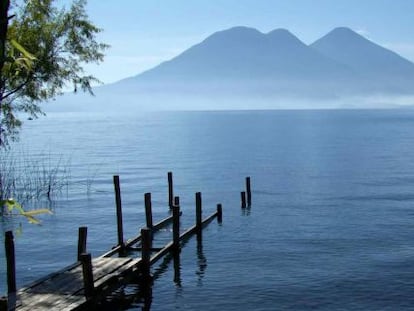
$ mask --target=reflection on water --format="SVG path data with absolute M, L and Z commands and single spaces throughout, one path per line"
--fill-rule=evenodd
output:
M 137 283 L 131 283 L 121 287 L 109 295 L 92 309 L 97 310 L 95 311 L 102 310 L 135 310 L 139 310 L 146 311 L 151 309 L 152 299 L 152 284 L 147 282 L 139 282 Z
M 249 206 L 250 207 L 242 208 L 241 211 L 241 215 L 244 216 L 250 216 L 251 212 L 251 207 Z
M 153 300 L 153 284 L 169 272 L 173 272 L 173 282 L 176 288 L 175 295 L 177 298 L 182 299 L 184 293 L 182 269 L 187 267 L 183 267 L 181 257 L 181 251 L 177 252 L 172 252 L 167 254 L 162 261 L 154 270 L 152 277 L 152 282 L 143 282 L 138 279 L 121 287 L 106 297 L 99 305 L 95 307 L 95 310 L 150 310 Z M 202 280 L 205 275 L 207 266 L 207 259 L 204 253 L 203 249 L 202 234 L 197 234 L 196 255 L 192 260 L 196 259 L 197 267 L 195 273 L 197 276 L 197 285 L 202 287 Z M 188 240 L 182 242 L 182 248 L 190 241 Z
M 202 286 L 202 280 L 204 276 L 206 268 L 207 268 L 207 260 L 204 254 L 203 250 L 203 246 L 202 242 L 201 233 L 198 235 L 197 236 L 197 264 L 198 270 L 197 268 L 196 274 L 198 277 L 198 285 Z
M 179 252 L 174 252 L 172 258 L 173 256 L 174 274 L 174 283 L 178 286 L 176 287 L 181 287 L 181 271 L 180 256 Z

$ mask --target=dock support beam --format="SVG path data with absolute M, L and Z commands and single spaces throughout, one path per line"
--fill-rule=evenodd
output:
M 80 257 L 81 259 L 83 275 L 84 291 L 84 292 L 86 299 L 89 299 L 93 297 L 95 289 L 94 288 L 94 283 L 92 267 L 92 263 L 91 254 L 89 253 L 82 253 Z
M 0 311 L 8 311 L 8 302 L 7 297 L 0 297 Z
M 15 250 L 13 232 L 11 231 L 7 231 L 5 235 L 5 244 L 6 258 L 7 272 L 7 276 L 8 294 L 15 293 L 16 291 L 16 280 L 15 259 Z
M 173 177 L 172 172 L 168 172 L 168 199 L 170 210 L 173 207 L 174 203 L 173 183 Z
M 124 250 L 125 246 L 123 236 L 123 229 L 122 210 L 121 193 L 120 188 L 120 184 L 119 177 L 120 176 L 116 175 L 113 178 L 114 185 L 115 191 L 116 209 L 117 223 L 117 227 L 118 245 L 119 245 L 121 249 L 121 254 Z
M 246 208 L 246 193 L 247 192 L 243 191 L 241 193 L 241 208 L 244 208 L 242 209 Z
M 78 232 L 78 247 L 77 260 L 80 261 L 81 261 L 81 255 L 84 253 L 86 253 L 87 235 L 87 227 L 79 227 Z
M 195 196 L 196 200 L 196 227 L 197 235 L 200 235 L 201 237 L 202 229 L 202 201 L 201 192 L 197 192 Z
M 173 245 L 174 251 L 179 252 L 180 246 L 180 206 L 179 197 L 175 197 L 174 200 L 174 204 L 172 208 L 173 220 Z
M 146 221 L 146 225 L 148 229 L 153 230 L 153 223 L 152 210 L 152 206 L 151 193 L 145 193 L 144 197 L 145 199 L 145 207 Z
M 247 199 L 247 203 L 248 207 L 250 207 L 252 203 L 251 186 L 251 182 L 250 177 L 246 177 L 246 187 Z
M 218 203 L 220 204 L 217 204 L 217 220 L 220 225 L 222 222 L 222 204 Z

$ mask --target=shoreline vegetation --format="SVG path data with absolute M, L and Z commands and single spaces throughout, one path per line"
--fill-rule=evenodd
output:
M 9 214 L 14 210 L 20 215 L 25 216 L 27 207 L 31 212 L 40 211 L 39 209 L 32 210 L 36 207 L 38 202 L 46 200 L 53 201 L 55 197 L 61 194 L 69 186 L 70 170 L 70 160 L 66 159 L 61 155 L 56 157 L 50 153 L 44 152 L 33 154 L 27 151 L 6 149 L 0 149 L 0 202 L 3 202 L 0 214 L 2 216 Z M 44 212 L 51 210 L 42 208 Z

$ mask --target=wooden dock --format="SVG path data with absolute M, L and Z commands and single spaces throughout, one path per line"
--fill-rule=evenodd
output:
M 83 276 L 83 267 L 81 263 L 77 263 L 58 272 L 52 274 L 38 281 L 27 287 L 20 289 L 15 296 L 9 294 L 8 306 L 8 310 L 18 310 L 22 311 L 37 310 L 76 310 L 80 308 L 87 309 L 90 303 L 92 303 L 97 299 L 90 299 L 85 294 Z M 109 258 L 102 257 L 92 259 L 94 285 L 95 291 L 101 295 L 105 294 L 118 284 L 120 278 L 134 272 L 138 265 L 141 259 L 123 258 Z
M 169 202 L 173 214 L 154 225 L 152 224 L 151 195 L 145 194 L 146 221 L 147 226 L 141 230 L 141 234 L 126 241 L 123 240 L 122 216 L 122 210 L 119 181 L 119 177 L 114 175 L 114 181 L 117 211 L 118 244 L 109 251 L 99 257 L 92 259 L 90 254 L 86 250 L 86 244 L 87 228 L 83 227 L 79 228 L 78 247 L 78 260 L 73 264 L 58 271 L 48 275 L 20 289 L 16 290 L 15 266 L 13 234 L 9 230 L 6 234 L 6 249 L 8 296 L 0 298 L 0 311 L 17 310 L 21 311 L 36 310 L 91 310 L 106 295 L 132 279 L 138 279 L 142 282 L 151 283 L 152 279 L 149 268 L 169 252 L 178 254 L 180 249 L 180 242 L 196 234 L 201 238 L 202 228 L 216 218 L 221 222 L 222 216 L 222 207 L 219 203 L 215 212 L 203 220 L 202 218 L 201 193 L 196 193 L 196 224 L 180 234 L 180 211 L 179 198 L 174 196 L 174 202 Z M 172 222 L 172 241 L 160 248 L 153 248 L 153 239 L 158 229 L 170 224 Z M 126 255 L 126 251 L 132 249 L 141 251 L 141 257 L 134 258 Z M 172 198 L 172 173 L 168 173 L 169 189 L 169 198 Z

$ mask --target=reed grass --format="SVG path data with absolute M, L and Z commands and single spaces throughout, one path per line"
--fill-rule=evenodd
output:
M 42 152 L 35 154 L 22 151 L 17 152 L 8 149 L 0 150 L 0 200 L 12 198 L 22 204 L 26 204 L 31 201 L 44 199 L 51 200 L 68 187 L 70 172 L 70 161 L 64 159 L 63 155 L 57 156 L 50 153 Z

